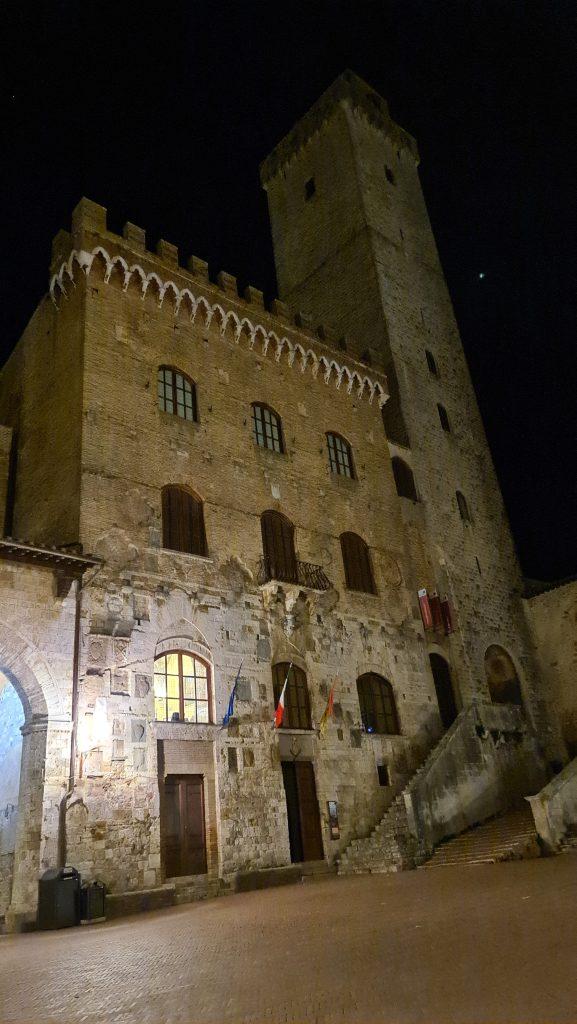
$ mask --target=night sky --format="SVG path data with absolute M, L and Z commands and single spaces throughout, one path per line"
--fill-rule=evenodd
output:
M 575 295 L 577 278 L 576 212 L 577 6 L 573 0 L 478 0 L 398 0 L 292 3 L 161 2 L 148 15 L 141 3 L 21 0 L 0 7 L 2 160 L 0 164 L 2 253 L 0 308 L 2 356 L 9 354 L 47 285 L 51 237 L 69 224 L 71 211 L 83 193 L 108 208 L 110 228 L 120 231 L 126 219 L 146 228 L 149 249 L 162 237 L 178 245 L 184 262 L 191 253 L 209 260 L 211 274 L 223 269 L 273 295 L 276 291 L 265 195 L 258 181 L 258 164 L 343 69 L 351 68 L 388 99 L 393 117 L 419 140 L 422 184 L 524 572 L 532 578 L 553 579 L 577 574 L 577 548 Z

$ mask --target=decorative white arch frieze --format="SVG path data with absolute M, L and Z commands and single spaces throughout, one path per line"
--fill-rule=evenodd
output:
M 246 316 L 240 318 L 233 309 L 225 310 L 220 303 L 211 304 L 203 295 L 195 297 L 188 287 L 180 288 L 172 280 L 162 281 L 154 270 L 148 273 L 138 264 L 129 265 L 121 255 L 112 256 L 100 245 L 90 252 L 73 249 L 67 259 L 50 281 L 50 295 L 57 309 L 59 295 L 68 296 L 67 287 L 75 287 L 74 276 L 77 268 L 89 275 L 96 257 L 100 257 L 105 263 L 104 282 L 108 283 L 113 273 L 121 273 L 123 291 L 136 281 L 142 299 L 149 293 L 156 292 L 158 306 L 162 306 L 166 296 L 171 297 L 175 317 L 186 310 L 192 323 L 201 310 L 208 328 L 215 317 L 219 319 L 221 336 L 230 326 L 237 344 L 245 337 L 251 350 L 259 347 L 264 357 L 272 346 L 275 360 L 279 363 L 284 353 L 288 367 L 298 366 L 303 374 L 308 368 L 315 379 L 321 369 L 325 384 L 333 383 L 338 390 L 345 380 L 347 394 L 355 394 L 359 398 L 366 396 L 370 404 L 376 398 L 380 408 L 388 397 L 381 383 L 361 372 L 324 355 L 318 356 L 314 350 L 292 341 L 287 336 L 279 337 L 274 330 L 267 330 L 261 323 L 254 323 Z

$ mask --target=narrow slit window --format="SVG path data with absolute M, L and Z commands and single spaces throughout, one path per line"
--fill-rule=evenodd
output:
M 451 433 L 451 427 L 448 415 L 446 410 L 444 406 L 438 403 L 437 407 L 440 423 L 442 428 L 444 432 Z
M 395 184 L 395 177 L 393 172 L 387 164 L 385 167 L 385 174 L 388 182 L 393 185 Z
M 316 193 L 316 188 L 315 179 L 312 177 L 306 181 L 305 186 L 305 198 L 308 202 Z
M 456 498 L 460 516 L 463 522 L 467 523 L 471 522 L 471 518 L 467 501 L 463 493 L 459 491 L 456 491 Z
M 439 375 L 437 366 L 435 358 L 430 350 L 426 350 L 425 352 L 428 369 L 433 376 L 438 377 Z

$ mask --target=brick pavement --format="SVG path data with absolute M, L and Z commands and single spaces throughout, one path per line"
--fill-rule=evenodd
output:
M 326 880 L 214 900 L 85 928 L 0 938 L 0 1018 L 1 1022 L 152 1024 L 163 1022 L 311 1022 L 327 1024 L 366 1022 L 445 1024 L 577 1022 L 577 972 L 574 967 L 577 933 L 577 855 L 553 859 Z

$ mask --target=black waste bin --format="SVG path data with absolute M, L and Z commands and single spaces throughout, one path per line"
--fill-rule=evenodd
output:
M 81 880 L 79 872 L 73 867 L 67 866 L 61 869 L 51 869 L 45 872 L 39 881 L 38 916 L 38 928 L 43 929 L 56 929 L 73 926 L 79 924 L 80 918 L 80 886 Z
M 95 881 L 83 884 L 80 891 L 80 915 L 82 923 L 87 922 L 93 923 L 97 921 L 105 920 L 105 901 L 106 887 L 102 882 Z

